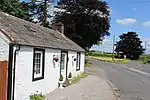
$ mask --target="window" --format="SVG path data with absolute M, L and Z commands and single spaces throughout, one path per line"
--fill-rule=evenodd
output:
M 45 54 L 45 50 L 43 49 L 39 49 L 35 48 L 34 50 L 33 61 L 33 81 L 40 80 L 40 79 L 44 79 L 44 68 Z
M 65 54 L 62 53 L 61 58 L 61 70 L 64 70 L 65 68 Z
M 80 70 L 80 52 L 78 52 L 77 55 L 76 65 L 76 69 L 77 71 Z
M 61 64 L 60 62 L 61 66 L 60 64 L 61 68 L 62 71 L 66 69 L 67 63 L 67 52 L 63 51 L 61 53 Z

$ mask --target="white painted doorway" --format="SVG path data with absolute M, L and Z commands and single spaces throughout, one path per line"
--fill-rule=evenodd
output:
M 67 73 L 68 59 L 68 52 L 64 51 L 61 52 L 61 56 L 60 69 L 60 75 L 63 75 L 64 80 L 68 79 L 67 78 Z

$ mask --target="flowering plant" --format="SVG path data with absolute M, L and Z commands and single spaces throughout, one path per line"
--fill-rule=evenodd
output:
M 53 60 L 57 62 L 59 59 L 60 58 L 54 57 Z

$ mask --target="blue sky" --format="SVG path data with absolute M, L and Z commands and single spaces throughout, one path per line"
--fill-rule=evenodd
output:
M 94 46 L 92 49 L 102 51 L 107 51 L 111 52 L 112 50 L 112 38 L 113 34 L 115 34 L 117 39 L 116 40 L 119 38 L 117 37 L 123 33 L 127 33 L 129 31 L 134 31 L 138 33 L 139 35 L 139 36 L 143 42 L 147 41 L 147 44 L 148 49 L 147 52 L 150 52 L 150 42 L 148 42 L 149 40 L 150 41 L 150 7 L 150 0 L 104 0 L 108 2 L 110 8 L 111 14 L 111 26 L 110 31 L 111 35 L 105 39 L 102 45 L 98 46 Z
M 111 16 L 111 27 L 109 31 L 111 34 L 110 36 L 105 38 L 102 44 L 103 45 L 95 46 L 94 46 L 90 49 L 95 50 L 104 51 L 108 52 L 112 52 L 112 43 L 113 35 L 114 33 L 116 37 L 116 41 L 118 40 L 118 36 L 122 34 L 123 33 L 127 33 L 129 31 L 134 31 L 138 33 L 139 35 L 139 36 L 143 42 L 147 41 L 147 52 L 149 52 L 150 54 L 150 9 L 150 0 L 104 0 L 109 3 L 108 4 L 110 8 Z M 23 1 L 29 1 L 27 0 L 20 0 Z M 144 47 L 144 44 L 143 45 Z

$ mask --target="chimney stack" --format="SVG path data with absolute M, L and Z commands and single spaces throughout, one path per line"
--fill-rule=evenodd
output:
M 63 34 L 64 34 L 64 24 L 60 22 L 58 23 L 56 23 L 52 24 L 52 29 L 56 31 L 56 30 Z

